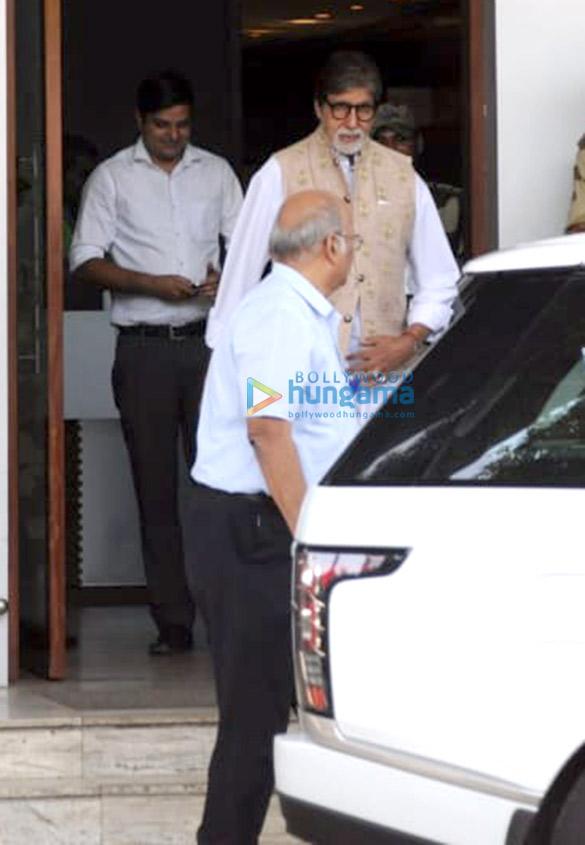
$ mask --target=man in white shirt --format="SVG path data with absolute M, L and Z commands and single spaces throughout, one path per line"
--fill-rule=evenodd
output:
M 197 440 L 197 456 L 192 474 L 196 482 L 190 525 L 195 526 L 192 574 L 196 601 L 207 623 L 221 720 L 210 766 L 206 806 L 198 837 L 199 845 L 252 845 L 258 841 L 273 785 L 272 742 L 274 735 L 286 729 L 293 688 L 289 616 L 291 564 L 290 545 L 307 485 L 317 482 L 357 432 L 358 421 L 323 403 L 311 404 L 311 416 L 295 388 L 298 373 L 318 373 L 330 380 L 343 379 L 344 366 L 336 346 L 340 316 L 327 298 L 344 283 L 351 263 L 355 238 L 348 209 L 341 200 L 324 191 L 306 191 L 290 196 L 280 212 L 270 238 L 272 273 L 249 293 L 237 309 L 212 356 L 203 394 Z M 253 394 L 253 381 L 268 389 L 268 399 Z
M 192 464 L 195 448 L 194 436 L 200 393 L 209 355 L 203 340 L 205 320 L 217 287 L 221 237 L 231 237 L 242 198 L 240 185 L 227 161 L 189 143 L 193 116 L 193 93 L 188 80 L 170 71 L 142 81 L 138 89 L 136 118 L 141 135 L 136 144 L 117 153 L 96 168 L 85 187 L 70 252 L 70 263 L 78 281 L 111 289 L 111 318 L 119 333 L 112 377 L 114 394 L 130 459 L 140 515 L 143 553 L 151 612 L 159 634 L 148 650 L 153 655 L 167 655 L 192 649 L 193 603 L 186 582 L 178 502 L 177 443 L 180 432 L 188 465 Z
M 340 347 L 351 369 L 386 372 L 397 369 L 411 358 L 425 338 L 442 330 L 450 320 L 459 272 L 428 189 L 407 157 L 374 142 L 368 137 L 382 92 L 381 78 L 375 63 L 361 52 L 335 52 L 330 57 L 316 80 L 314 108 L 319 124 L 315 133 L 272 156 L 252 179 L 231 242 L 218 295 L 208 323 L 207 343 L 214 346 L 230 315 L 246 291 L 259 280 L 267 260 L 268 234 L 282 200 L 290 193 L 311 187 L 329 190 L 343 198 L 352 211 L 354 229 L 365 241 L 351 268 L 347 285 L 333 296 L 333 302 L 344 317 L 340 328 Z M 407 263 L 412 272 L 414 294 L 407 311 L 403 280 Z

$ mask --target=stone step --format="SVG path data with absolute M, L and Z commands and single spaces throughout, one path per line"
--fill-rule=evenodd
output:
M 121 713 L 106 713 L 61 719 L 41 719 L 23 724 L 20 720 L 0 723 L 0 796 L 5 780 L 30 779 L 104 779 L 146 776 L 154 778 L 181 775 L 204 786 L 208 761 L 215 740 L 216 717 L 214 712 L 182 711 L 168 711 L 125 711 Z
M 188 845 L 194 845 L 196 831 L 202 815 L 208 763 L 215 738 L 216 710 L 106 711 L 62 718 L 17 719 L 0 722 L 0 845 Z M 261 840 L 262 845 L 288 845 L 297 841 L 286 835 L 278 804 L 274 798 Z
M 195 837 L 203 812 L 203 796 L 154 794 L 147 796 L 130 795 L 122 796 L 118 795 L 95 797 L 0 800 L 0 845 L 195 845 Z M 293 845 L 299 841 L 287 835 L 277 801 L 273 799 L 260 841 L 261 845 Z

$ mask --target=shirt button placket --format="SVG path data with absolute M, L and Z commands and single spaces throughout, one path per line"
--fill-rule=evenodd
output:
M 185 263 L 181 241 L 182 241 L 182 231 L 180 221 L 180 217 L 178 204 L 176 196 L 176 181 L 173 177 L 174 171 L 168 176 L 168 191 L 170 207 L 171 228 L 175 238 L 176 248 L 175 252 L 177 263 L 177 269 L 180 274 L 184 274 L 185 268 Z

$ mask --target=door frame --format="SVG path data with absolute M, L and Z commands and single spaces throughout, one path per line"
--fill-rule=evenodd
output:
M 63 235 L 63 138 L 62 95 L 62 19 L 61 0 L 44 0 L 46 174 L 47 193 L 46 212 L 48 371 L 48 498 L 49 612 L 49 663 L 48 674 L 50 679 L 63 679 L 66 668 L 66 600 L 65 521 L 64 400 L 63 311 L 64 298 L 63 289 L 64 246 Z
M 18 529 L 18 459 L 17 348 L 17 212 L 16 85 L 15 0 L 6 0 L 7 66 L 7 265 L 8 279 L 7 302 L 8 370 L 8 585 L 9 618 L 8 645 L 8 672 L 9 682 L 16 680 L 19 674 L 20 636 L 19 627 L 19 574 L 18 570 L 19 554 Z
M 497 248 L 498 244 L 497 172 L 496 54 L 495 45 L 495 0 L 464 0 L 466 24 L 466 58 L 468 126 L 467 131 L 468 165 L 468 195 L 470 256 L 475 256 Z
M 45 128 L 46 158 L 46 259 L 48 379 L 47 436 L 47 488 L 48 622 L 48 678 L 57 680 L 65 676 L 66 658 L 65 523 L 64 431 L 63 408 L 63 226 L 62 167 L 62 45 L 61 0 L 43 0 Z M 8 554 L 9 588 L 9 681 L 14 682 L 20 674 L 19 533 L 18 388 L 17 239 L 17 150 L 16 91 L 16 0 L 7 0 L 8 215 L 8 450 L 9 535 Z

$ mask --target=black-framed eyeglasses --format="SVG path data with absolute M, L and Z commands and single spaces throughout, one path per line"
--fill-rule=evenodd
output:
M 367 122 L 374 118 L 376 107 L 374 103 L 366 103 L 352 104 L 342 101 L 330 102 L 326 97 L 324 101 L 331 111 L 332 116 L 337 120 L 345 119 L 349 116 L 352 110 L 354 110 L 358 121 Z

